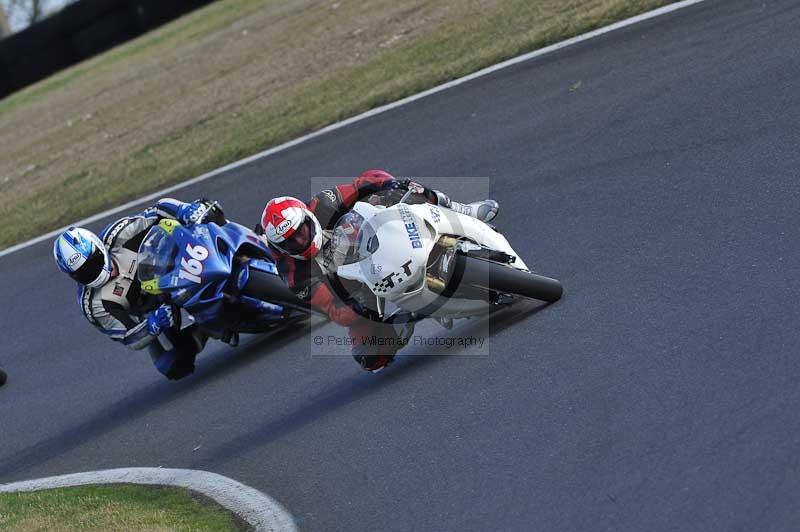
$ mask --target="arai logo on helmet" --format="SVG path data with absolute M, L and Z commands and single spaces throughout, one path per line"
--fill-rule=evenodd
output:
M 288 219 L 286 219 L 277 225 L 276 230 L 276 232 L 281 235 L 285 233 L 291 226 L 291 221 Z
M 79 253 L 74 253 L 74 254 L 70 256 L 67 262 L 68 262 L 68 266 L 71 267 L 75 265 L 80 259 L 82 255 Z

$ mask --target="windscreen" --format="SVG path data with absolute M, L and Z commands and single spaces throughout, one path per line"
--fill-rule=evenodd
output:
M 138 252 L 138 261 L 137 276 L 140 281 L 146 281 L 165 276 L 173 270 L 175 265 L 175 260 L 178 254 L 178 250 L 174 240 L 164 229 L 157 225 L 152 227 L 140 245 Z
M 340 218 L 333 230 L 331 245 L 333 252 L 333 262 L 337 267 L 362 261 L 380 248 L 377 235 L 371 224 L 355 211 L 351 211 Z

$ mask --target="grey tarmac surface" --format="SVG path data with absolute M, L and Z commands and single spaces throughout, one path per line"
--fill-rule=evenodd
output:
M 0 260 L 2 362 L 11 379 L 0 391 L 0 482 L 113 467 L 157 466 L 211 470 L 264 490 L 282 503 L 306 531 L 787 530 L 800 528 L 800 308 L 800 182 L 800 4 L 794 1 L 710 1 L 515 67 L 403 107 L 188 189 L 182 197 L 219 197 L 231 218 L 253 224 L 270 195 L 310 195 L 309 176 L 351 176 L 368 167 L 385 167 L 399 175 L 490 176 L 492 196 L 503 206 L 497 224 L 535 269 L 563 280 L 567 296 L 554 305 L 494 317 L 488 348 L 458 350 L 459 356 L 429 356 L 413 345 L 379 375 L 362 374 L 342 348 L 315 348 L 312 336 L 341 334 L 333 324 L 271 338 L 250 338 L 238 350 L 216 347 L 201 356 L 195 376 L 175 384 L 161 379 L 144 353 L 128 352 L 94 332 L 78 313 L 71 285 L 53 266 L 49 244 L 35 246 Z M 457 199 L 470 200 L 468 188 L 451 179 L 444 185 Z M 448 337 L 478 333 L 482 324 L 462 323 Z M 436 326 L 426 325 L 425 335 L 442 335 Z

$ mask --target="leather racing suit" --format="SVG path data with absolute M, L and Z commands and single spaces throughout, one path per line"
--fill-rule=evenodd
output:
M 193 373 L 195 357 L 203 348 L 208 336 L 194 325 L 181 330 L 179 321 L 172 327 L 165 329 L 157 337 L 148 333 L 146 313 L 159 307 L 163 302 L 158 297 L 142 292 L 137 276 L 137 254 L 140 244 L 151 228 L 164 218 L 176 219 L 184 223 L 198 223 L 204 221 L 226 223 L 220 209 L 209 209 L 202 219 L 180 220 L 179 213 L 189 204 L 165 197 L 155 205 L 136 215 L 123 218 L 107 226 L 99 235 L 114 262 L 115 273 L 105 285 L 95 288 L 79 285 L 78 292 L 78 302 L 87 320 L 114 341 L 136 350 L 148 348 L 152 360 L 156 368 L 169 379 L 176 380 Z
M 327 314 L 333 322 L 349 328 L 353 357 L 365 370 L 376 371 L 389 363 L 401 346 L 397 332 L 392 325 L 381 323 L 373 313 L 352 298 L 342 299 L 331 286 L 324 263 L 330 232 L 342 216 L 352 209 L 356 202 L 369 200 L 388 205 L 397 203 L 412 185 L 422 194 L 415 194 L 409 202 L 427 202 L 449 206 L 450 199 L 441 192 L 425 188 L 408 180 L 399 180 L 382 170 L 368 170 L 352 181 L 317 193 L 307 205 L 319 221 L 325 235 L 322 251 L 314 259 L 306 261 L 276 253 L 278 268 L 289 287 L 300 298 L 306 301 L 314 308 Z

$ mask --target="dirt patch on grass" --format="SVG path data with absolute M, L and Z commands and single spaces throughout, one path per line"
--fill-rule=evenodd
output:
M 669 2 L 657 0 L 418 0 L 410 2 L 341 0 L 221 0 L 157 30 L 0 101 L 0 188 L 5 198 L 0 213 L 7 222 L 0 230 L 0 248 L 268 147 L 340 119 L 542 45 Z M 27 215 L 31 206 L 40 207 L 42 216 L 32 221 Z

